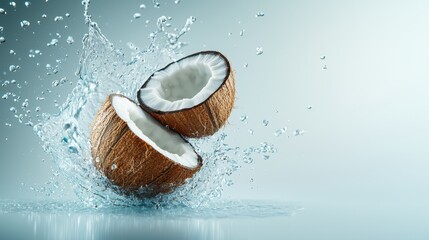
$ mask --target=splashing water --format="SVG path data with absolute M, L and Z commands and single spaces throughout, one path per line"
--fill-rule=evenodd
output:
M 88 32 L 83 38 L 83 48 L 77 73 L 79 80 L 66 101 L 60 107 L 60 113 L 53 115 L 43 113 L 43 121 L 35 125 L 34 129 L 42 141 L 44 150 L 52 155 L 53 159 L 59 167 L 60 175 L 64 176 L 71 184 L 76 194 L 86 205 L 95 207 L 110 206 L 137 206 L 170 208 L 180 206 L 194 207 L 208 206 L 211 200 L 220 197 L 225 187 L 232 185 L 231 175 L 240 168 L 241 163 L 253 163 L 254 154 L 261 154 L 265 160 L 276 151 L 275 147 L 265 142 L 258 147 L 250 147 L 242 150 L 238 147 L 229 146 L 225 141 L 228 135 L 219 132 L 213 136 L 200 140 L 188 139 L 204 161 L 204 166 L 192 179 L 188 179 L 185 185 L 177 188 L 173 193 L 159 195 L 149 199 L 139 199 L 121 194 L 119 189 L 108 181 L 93 165 L 90 151 L 89 130 L 95 115 L 105 98 L 111 93 L 119 92 L 128 97 L 135 99 L 136 91 L 152 73 L 164 65 L 181 57 L 180 49 L 187 44 L 179 41 L 181 37 L 189 31 L 192 24 L 196 21 L 196 17 L 189 17 L 181 30 L 177 33 L 172 33 L 165 31 L 169 19 L 162 15 L 157 22 L 158 30 L 150 34 L 151 43 L 144 49 L 135 48 L 131 61 L 126 61 L 122 52 L 114 47 L 112 43 L 104 36 L 96 23 L 92 21 L 88 12 L 89 0 L 83 0 L 85 21 L 89 28 Z

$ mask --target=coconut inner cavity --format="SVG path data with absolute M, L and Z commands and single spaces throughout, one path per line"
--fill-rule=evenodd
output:
M 142 110 L 138 105 L 126 98 L 121 96 L 113 96 L 111 100 L 113 107 L 120 118 L 126 122 L 131 131 L 144 141 L 152 146 L 154 149 L 170 159 L 186 167 L 193 168 L 198 165 L 198 157 L 191 145 L 187 142 L 178 134 L 170 130 L 162 125 L 147 113 Z
M 222 55 L 212 52 L 203 52 L 196 55 L 189 56 L 171 64 L 164 69 L 157 72 L 149 79 L 145 87 L 139 90 L 139 100 L 152 109 L 165 112 L 174 111 L 191 108 L 203 102 L 213 94 L 224 82 L 229 70 L 229 66 L 227 61 Z

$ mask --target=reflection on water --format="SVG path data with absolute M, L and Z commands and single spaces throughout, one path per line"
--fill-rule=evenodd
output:
M 0 231 L 4 239 L 118 239 L 126 235 L 126 239 L 224 239 L 233 228 L 233 219 L 259 219 L 292 216 L 300 208 L 282 203 L 257 201 L 224 201 L 215 203 L 209 208 L 195 208 L 177 207 L 169 209 L 153 209 L 134 207 L 113 207 L 96 209 L 86 207 L 78 202 L 31 202 L 0 201 Z

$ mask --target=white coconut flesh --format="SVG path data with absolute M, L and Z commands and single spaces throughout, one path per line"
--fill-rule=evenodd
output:
M 152 109 L 159 111 L 166 112 L 174 111 L 191 108 L 203 102 L 211 96 L 223 83 L 229 71 L 229 65 L 227 61 L 222 55 L 210 52 L 202 52 L 202 53 L 185 58 L 173 63 L 162 70 L 155 73 L 148 81 L 145 87 L 139 90 L 139 100 Z
M 178 134 L 170 130 L 162 125 L 147 113 L 142 110 L 138 105 L 126 98 L 121 96 L 113 96 L 111 100 L 113 107 L 120 118 L 127 123 L 130 130 L 137 136 L 166 157 L 175 162 L 183 166 L 190 168 L 195 168 L 198 164 L 198 157 L 191 145 L 187 142 Z

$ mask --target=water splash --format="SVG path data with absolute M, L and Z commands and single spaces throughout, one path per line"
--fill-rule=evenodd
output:
M 43 142 L 44 150 L 51 154 L 59 169 L 60 175 L 64 176 L 71 184 L 76 194 L 86 205 L 94 207 L 111 206 L 135 206 L 173 208 L 179 206 L 197 207 L 208 206 L 211 200 L 221 197 L 224 188 L 233 184 L 229 177 L 239 169 L 242 163 L 249 163 L 249 159 L 256 158 L 255 154 L 260 154 L 261 158 L 276 152 L 274 147 L 266 143 L 261 143 L 261 147 L 250 147 L 242 150 L 238 147 L 231 146 L 226 143 L 227 135 L 223 133 L 219 133 L 211 137 L 197 140 L 190 139 L 197 152 L 205 160 L 203 168 L 183 185 L 170 194 L 158 195 L 149 199 L 139 199 L 121 194 L 119 189 L 113 185 L 94 167 L 89 147 L 89 130 L 95 115 L 104 100 L 109 93 L 119 92 L 128 97 L 135 100 L 135 93 L 148 77 L 155 71 L 166 64 L 181 57 L 181 48 L 187 44 L 179 41 L 182 36 L 190 30 L 190 26 L 196 21 L 196 17 L 189 17 L 179 33 L 166 32 L 166 27 L 170 19 L 164 16 L 160 17 L 157 22 L 158 30 L 150 34 L 151 42 L 145 49 L 134 48 L 131 61 L 125 60 L 124 54 L 119 50 L 114 48 L 113 44 L 104 36 L 96 23 L 92 21 L 88 12 L 89 0 L 85 0 L 81 3 L 85 6 L 84 17 L 89 29 L 87 34 L 83 37 L 83 48 L 77 73 L 79 79 L 75 87 L 65 102 L 59 106 L 60 112 L 54 115 L 43 114 L 43 121 L 33 127 Z M 62 81 L 54 80 L 53 85 L 59 86 Z

